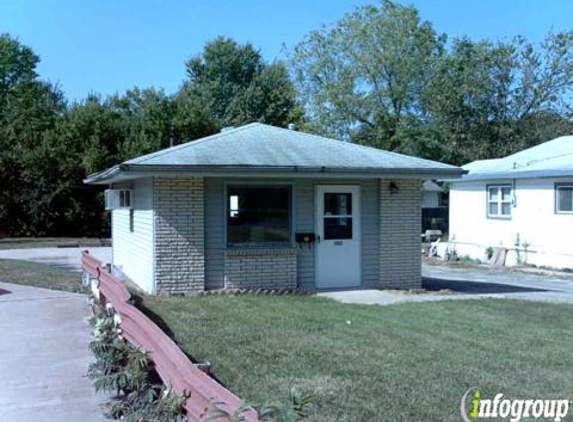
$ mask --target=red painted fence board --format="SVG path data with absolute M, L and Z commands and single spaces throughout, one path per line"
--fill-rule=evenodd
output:
M 99 282 L 99 291 L 105 303 L 110 303 L 121 318 L 120 326 L 124 337 L 131 343 L 147 352 L 153 360 L 157 372 L 165 384 L 171 386 L 176 394 L 181 394 L 185 391 L 190 394 L 185 405 L 188 418 L 193 421 L 199 421 L 206 408 L 215 403 L 219 403 L 218 407 L 232 414 L 243 404 L 240 399 L 208 375 L 196 367 L 176 344 L 162 330 L 137 308 L 130 303 L 131 295 L 122 282 L 107 271 L 103 263 L 90 255 L 87 251 L 82 251 L 82 268 Z M 252 411 L 244 415 L 245 421 L 252 422 L 259 421 L 256 412 Z M 226 419 L 216 419 L 222 421 Z

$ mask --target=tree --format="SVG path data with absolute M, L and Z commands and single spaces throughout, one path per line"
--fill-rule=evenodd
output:
M 176 143 L 198 138 L 218 132 L 222 126 L 258 121 L 282 125 L 300 116 L 300 110 L 295 101 L 295 93 L 285 66 L 279 62 L 266 64 L 259 53 L 251 44 L 240 45 L 231 39 L 219 38 L 206 45 L 203 54 L 187 62 L 189 78 L 178 93 L 170 97 L 161 90 L 135 88 L 105 98 L 91 93 L 85 100 L 67 105 L 59 88 L 41 80 L 35 70 L 40 58 L 28 47 L 7 35 L 0 35 L 0 185 L 0 234 L 23 235 L 105 235 L 109 229 L 108 215 L 104 212 L 101 188 L 84 185 L 82 181 L 88 175 L 134 157 L 168 147 L 171 139 Z
M 37 76 L 35 69 L 39 62 L 39 57 L 28 47 L 23 45 L 17 40 L 11 37 L 7 34 L 0 34 L 0 98 L 3 98 L 9 90 L 24 83 L 34 81 Z
M 385 0 L 378 6 L 365 6 L 345 15 L 333 28 L 313 31 L 300 43 L 296 46 L 290 60 L 297 87 L 316 130 L 323 133 L 386 149 L 399 149 L 403 139 L 403 132 L 407 131 L 412 119 L 420 114 L 420 92 L 431 77 L 430 71 L 443 52 L 445 37 L 436 33 L 429 22 L 422 22 L 416 9 L 410 6 L 404 6 Z
M 446 44 L 446 37 L 435 32 L 430 23 L 421 21 L 416 8 L 383 0 L 380 6 L 366 6 L 346 15 L 331 28 L 314 31 L 295 47 L 289 61 L 302 102 L 306 104 L 311 127 L 317 132 L 343 138 L 377 147 L 457 164 L 477 160 L 503 156 L 572 131 L 573 52 L 573 30 L 549 35 L 538 48 L 521 36 L 507 42 L 477 41 L 461 38 Z
M 206 127 L 215 126 L 219 128 L 226 126 L 240 125 L 256 121 L 282 126 L 301 117 L 300 109 L 296 102 L 296 94 L 285 66 L 282 62 L 265 63 L 259 51 L 249 44 L 240 45 L 230 38 L 218 37 L 206 45 L 201 55 L 195 56 L 186 63 L 186 68 L 189 79 L 183 86 L 177 97 L 177 104 L 184 110 L 191 110 L 193 116 L 200 115 L 200 109 L 209 114 Z
M 509 42 L 496 43 L 486 40 L 474 42 L 464 38 L 455 40 L 450 53 L 442 58 L 436 71 L 424 94 L 422 99 L 429 123 L 428 128 L 441 147 L 441 159 L 460 165 L 472 160 L 500 157 L 571 132 L 571 95 L 573 88 L 573 31 L 559 34 L 549 34 L 538 50 L 521 36 Z
M 44 167 L 39 157 L 39 151 L 43 150 L 45 140 L 53 129 L 65 108 L 65 102 L 59 89 L 51 84 L 38 80 L 35 70 L 40 58 L 29 48 L 22 45 L 16 40 L 4 34 L 0 36 L 0 183 L 3 187 L 0 191 L 0 233 L 29 234 L 45 233 L 49 228 L 48 219 L 53 210 L 50 206 L 51 192 L 47 179 L 53 180 L 58 175 L 48 174 L 50 169 Z

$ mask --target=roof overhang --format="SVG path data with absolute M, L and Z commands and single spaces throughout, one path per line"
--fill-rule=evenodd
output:
M 453 179 L 442 179 L 443 181 L 452 182 L 464 182 L 488 180 L 511 179 L 547 178 L 564 177 L 573 177 L 573 169 L 557 169 L 553 170 L 541 170 L 519 171 L 508 171 L 476 173 L 472 173 L 470 169 L 469 173 L 461 178 Z
M 213 165 L 209 166 L 185 165 L 154 165 L 120 164 L 98 173 L 88 176 L 83 182 L 87 184 L 104 185 L 148 177 L 163 176 L 212 176 L 239 177 L 243 176 L 256 177 L 277 177 L 306 178 L 310 177 L 323 178 L 381 178 L 385 177 L 418 179 L 427 180 L 448 179 L 457 180 L 468 171 L 458 167 L 444 168 L 372 168 L 338 167 L 332 168 L 326 167 L 260 166 Z

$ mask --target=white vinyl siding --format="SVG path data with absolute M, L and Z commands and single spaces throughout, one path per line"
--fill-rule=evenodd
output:
M 453 183 L 450 192 L 450 242 L 454 241 L 458 255 L 468 255 L 475 259 L 485 260 L 485 248 L 502 246 L 511 250 L 515 248 L 515 242 L 520 241 L 521 254 L 519 258 L 530 264 L 560 268 L 573 268 L 573 256 L 570 241 L 573 236 L 573 225 L 570 220 L 571 214 L 556 213 L 556 186 L 573 185 L 573 178 L 555 178 L 517 179 L 513 187 L 512 196 L 514 201 L 511 220 L 504 220 L 487 218 L 484 208 L 486 185 L 508 184 L 503 180 L 487 181 L 466 181 Z
M 129 278 L 148 293 L 154 292 L 153 261 L 154 257 L 153 250 L 153 234 L 154 228 L 152 202 L 152 185 L 151 178 L 134 182 L 132 195 L 133 209 L 121 209 L 112 211 L 113 264 Z

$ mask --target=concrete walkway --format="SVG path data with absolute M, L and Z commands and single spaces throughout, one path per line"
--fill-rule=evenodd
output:
M 14 259 L 27 260 L 46 264 L 68 270 L 81 271 L 81 251 L 87 250 L 98 259 L 105 263 L 111 262 L 112 255 L 112 251 L 111 247 L 101 247 L 63 248 L 50 247 L 46 248 L 12 249 L 0 250 L 0 259 Z
M 570 278 L 565 275 L 555 276 L 544 274 L 539 275 L 493 267 L 484 267 L 453 268 L 446 265 L 438 266 L 424 264 L 422 268 L 423 279 L 422 286 L 427 292 L 414 294 L 395 290 L 359 290 L 324 292 L 317 295 L 330 298 L 345 303 L 385 305 L 412 302 L 419 302 L 489 298 L 496 298 L 517 299 L 535 301 L 573 303 L 573 274 Z
M 0 330 L 2 337 L 0 344 L 0 422 L 53 422 L 66 421 L 97 422 L 106 420 L 101 414 L 99 406 L 104 400 L 97 397 L 91 381 L 85 375 L 92 358 L 88 349 L 90 338 L 88 322 L 88 307 L 85 295 L 17 285 L 0 282 Z

